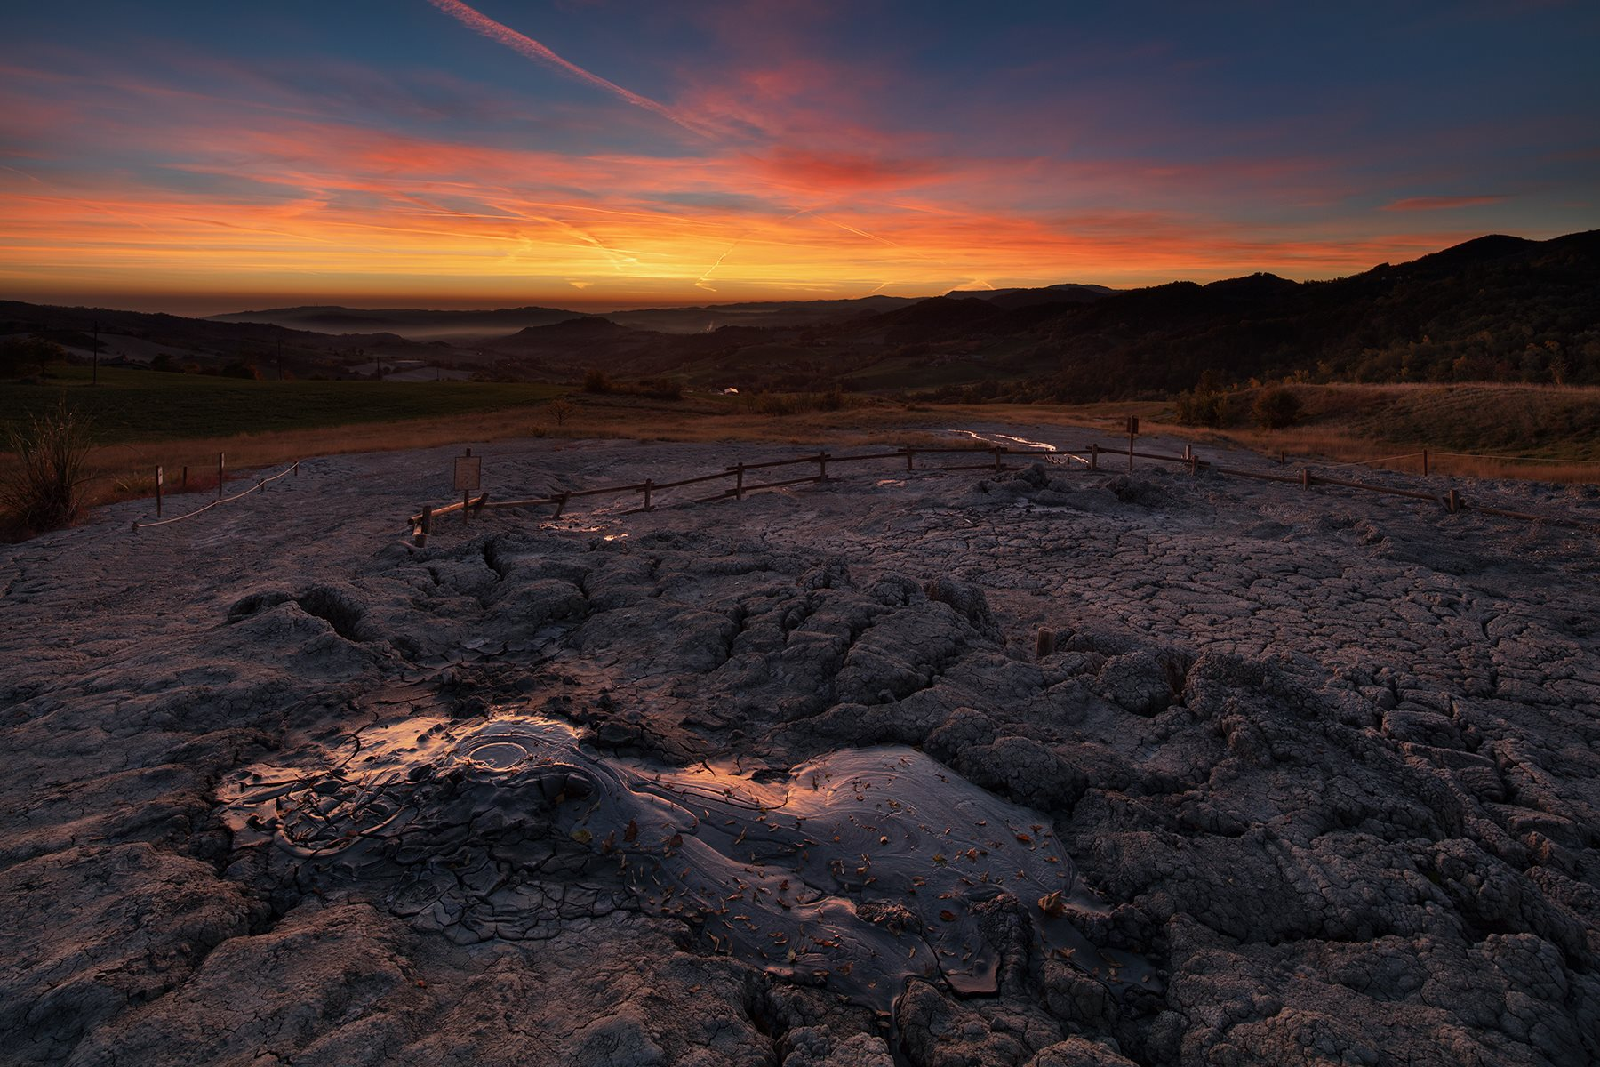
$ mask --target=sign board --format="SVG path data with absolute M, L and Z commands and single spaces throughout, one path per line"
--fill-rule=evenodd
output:
M 468 455 L 454 458 L 454 474 L 453 489 L 464 492 L 479 489 L 481 482 L 481 456 L 476 456 Z
M 1127 427 L 1126 431 L 1130 436 L 1139 434 L 1139 420 L 1137 416 L 1127 416 Z

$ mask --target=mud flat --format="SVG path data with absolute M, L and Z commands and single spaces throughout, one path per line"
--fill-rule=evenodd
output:
M 0 550 L 0 1061 L 20 1063 L 773 1065 L 1580 1064 L 1600 1060 L 1600 555 L 1595 535 L 1356 495 L 1144 468 L 1128 475 L 1049 461 L 998 474 L 852 467 L 835 482 L 711 504 L 661 496 L 657 510 L 443 519 L 425 550 L 401 541 L 403 515 L 444 498 L 450 450 L 308 460 L 297 478 L 181 525 L 130 533 L 147 504 L 116 505 L 84 527 Z M 536 442 L 489 446 L 484 484 L 503 499 L 654 476 L 657 482 L 773 457 L 774 447 Z M 1516 509 L 1600 517 L 1594 489 L 1474 483 L 1472 495 Z M 1041 427 L 1027 440 L 1082 443 Z

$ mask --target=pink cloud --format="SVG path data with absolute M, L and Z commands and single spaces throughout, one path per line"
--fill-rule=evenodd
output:
M 1489 195 L 1487 196 L 1454 196 L 1414 197 L 1397 200 L 1383 206 L 1381 210 L 1391 212 L 1407 212 L 1447 210 L 1499 203 L 1509 198 L 1501 195 Z

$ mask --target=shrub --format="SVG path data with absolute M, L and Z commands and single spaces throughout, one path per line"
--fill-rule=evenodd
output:
M 246 380 L 260 380 L 259 370 L 252 364 L 241 361 L 234 361 L 221 368 L 220 373 L 222 377 L 234 378 Z
M 64 361 L 67 353 L 60 345 L 34 336 L 23 338 L 13 338 L 0 344 L 0 377 L 23 377 L 38 372 L 47 365 Z
M 1229 411 L 1228 397 L 1220 392 L 1197 388 L 1194 392 L 1184 392 L 1176 398 L 1176 415 L 1179 422 L 1184 425 L 1220 428 L 1227 422 Z
M 63 402 L 54 412 L 34 416 L 8 430 L 5 442 L 6 450 L 16 453 L 19 469 L 0 486 L 0 497 L 13 520 L 27 532 L 40 532 L 68 525 L 81 514 L 84 502 L 83 487 L 87 479 L 86 458 L 92 444 L 88 420 L 70 411 Z
M 661 378 L 643 382 L 638 388 L 644 395 L 655 399 L 672 400 L 682 400 L 684 390 L 683 383 L 677 379 L 667 378 Z
M 1301 411 L 1301 402 L 1295 394 L 1286 388 L 1274 387 L 1259 392 L 1252 406 L 1252 413 L 1261 428 L 1269 430 L 1285 428 L 1293 425 L 1298 421 Z
M 582 387 L 585 392 L 601 394 L 608 393 L 613 390 L 613 384 L 605 372 L 597 368 L 586 371 Z
M 563 426 L 576 411 L 576 406 L 563 398 L 558 397 L 547 404 L 546 409 L 558 427 Z

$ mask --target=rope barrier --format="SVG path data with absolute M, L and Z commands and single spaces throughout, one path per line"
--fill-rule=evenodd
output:
M 1324 466 L 1320 469 L 1327 470 L 1336 470 L 1349 467 L 1362 466 L 1385 463 L 1400 459 L 1412 458 L 1425 454 L 1421 451 L 1410 453 L 1358 461 L 1352 461 L 1340 464 Z M 1433 453 L 1437 455 L 1444 455 L 1449 453 Z
M 147 522 L 133 521 L 132 530 L 136 532 L 143 528 L 163 526 L 183 521 L 201 514 L 219 505 L 238 500 L 251 493 L 263 490 L 267 484 L 295 472 L 300 462 L 296 461 L 280 472 L 265 479 L 258 479 L 255 485 L 239 493 L 224 498 L 220 498 L 188 513 L 167 519 Z
M 1529 462 L 1559 464 L 1567 465 L 1574 464 L 1580 464 L 1587 461 L 1574 461 L 1532 457 L 1504 456 L 1485 454 L 1445 452 L 1433 452 L 1432 455 L 1465 458 L 1478 458 L 1492 460 L 1500 462 Z

